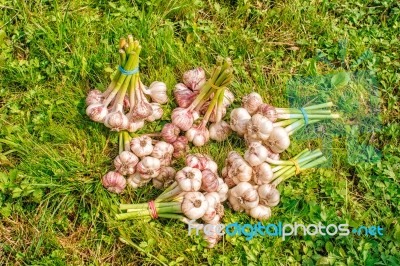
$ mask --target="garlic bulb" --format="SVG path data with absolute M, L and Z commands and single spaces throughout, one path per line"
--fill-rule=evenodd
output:
M 218 182 L 218 177 L 215 173 L 208 169 L 206 169 L 201 172 L 202 173 L 202 177 L 201 190 L 207 192 L 214 192 L 218 190 L 219 183 Z
M 245 153 L 244 158 L 251 166 L 257 166 L 264 162 L 268 157 L 268 152 L 267 148 L 262 145 L 263 144 L 256 142 L 252 142 L 249 146 Z
M 222 204 L 220 204 L 220 199 L 218 193 L 214 192 L 206 193 L 205 197 L 208 203 L 208 208 L 204 215 L 203 214 L 202 220 L 206 222 L 211 224 L 215 224 L 219 223 L 222 218 L 224 214 L 224 209 Z
M 132 139 L 130 143 L 130 147 L 132 152 L 139 157 L 142 157 L 147 156 L 151 154 L 153 150 L 152 140 L 150 137 L 146 136 L 140 136 L 142 137 L 137 137 Z
M 233 208 L 235 209 L 235 207 L 239 210 L 246 209 L 250 209 L 256 207 L 259 203 L 259 196 L 256 189 L 254 189 L 252 185 L 250 183 L 246 182 L 240 182 L 234 187 L 229 191 L 229 195 L 228 199 L 232 205 L 237 205 Z
M 289 136 L 284 128 L 280 127 L 274 127 L 269 137 L 264 143 L 275 153 L 281 153 L 286 150 L 289 146 L 290 145 L 290 141 Z
M 186 193 L 182 202 L 181 207 L 183 213 L 187 218 L 191 219 L 196 220 L 202 217 L 205 213 L 208 208 L 208 203 L 204 195 L 200 192 L 190 192 Z
M 242 102 L 242 107 L 244 108 L 252 115 L 257 111 L 259 107 L 263 102 L 262 98 L 258 93 L 254 92 L 253 92 L 243 97 Z
M 273 179 L 273 173 L 271 168 L 269 164 L 265 162 L 263 162 L 263 163 L 255 167 L 253 167 L 253 176 L 254 181 L 257 185 L 261 185 L 270 183 Z
M 183 108 L 187 108 L 194 100 L 194 99 L 197 95 L 198 94 L 187 88 L 185 84 L 179 83 L 177 85 L 176 83 L 173 93 L 174 93 L 174 97 L 179 107 Z
M 137 164 L 139 160 L 137 156 L 131 152 L 129 151 L 122 151 L 114 160 L 114 164 L 117 171 L 118 172 L 123 175 L 130 175 L 134 173 L 135 171 L 135 167 Z
M 278 190 L 276 189 L 274 185 L 269 184 L 265 184 L 258 187 L 258 192 L 260 199 L 260 204 L 271 207 L 273 207 L 279 204 L 280 198 L 280 194 Z
M 146 117 L 146 120 L 150 122 L 152 122 L 161 118 L 163 114 L 163 110 L 160 105 L 159 103 L 151 103 L 152 112 L 150 116 Z
M 206 169 L 206 164 L 208 160 L 204 155 L 200 154 L 189 154 L 186 156 L 185 163 L 187 166 L 199 169 L 201 171 Z
M 102 103 L 104 99 L 102 92 L 96 89 L 94 90 L 90 90 L 86 98 L 86 106 L 88 106 L 94 104 Z
M 151 156 L 160 159 L 166 156 L 164 155 L 166 154 L 171 156 L 174 151 L 173 145 L 163 141 L 158 141 L 154 146 Z
M 109 191 L 115 193 L 120 193 L 125 189 L 126 185 L 126 180 L 120 173 L 112 171 L 110 171 L 105 175 L 103 176 L 102 181 L 103 186 Z
M 246 109 L 242 108 L 237 108 L 233 110 L 232 111 L 230 115 L 230 125 L 233 131 L 235 131 L 239 136 L 243 136 L 247 131 L 247 125 L 251 118 L 250 114 L 248 113 Z
M 268 207 L 261 205 L 259 205 L 254 208 L 251 209 L 249 215 L 250 213 L 250 216 L 256 219 L 261 220 L 268 220 L 271 216 L 271 209 Z
M 98 122 L 103 122 L 105 118 L 106 118 L 108 114 L 108 110 L 103 104 L 99 103 L 93 103 L 86 108 L 86 113 L 89 118 L 93 121 Z
M 232 163 L 231 167 L 229 167 L 228 174 L 228 176 L 232 178 L 235 183 L 250 181 L 252 176 L 252 168 L 242 157 L 235 159 Z
M 210 204 L 209 206 L 205 213 L 201 218 L 203 221 L 208 223 L 208 222 L 213 220 L 214 219 L 216 215 L 216 211 L 215 208 L 211 207 L 210 208 Z
M 204 156 L 206 157 L 206 162 L 204 166 L 205 169 L 208 169 L 214 173 L 217 174 L 218 168 L 218 166 L 215 161 L 214 161 L 210 158 L 208 156 Z
M 226 139 L 227 139 L 231 132 L 231 129 L 229 124 L 223 120 L 219 121 L 221 122 L 216 123 L 212 123 L 209 127 L 209 134 L 211 139 L 218 141 L 222 141 Z
M 274 122 L 277 120 L 278 116 L 276 109 L 272 106 L 267 104 L 261 104 L 258 108 L 257 113 L 261 114 L 266 117 L 272 122 Z
M 182 78 L 183 82 L 186 86 L 194 91 L 199 91 L 206 81 L 205 71 L 200 67 L 196 68 L 191 70 L 189 70 L 184 73 Z
M 140 89 L 137 95 L 138 99 L 135 103 L 129 114 L 129 117 L 131 121 L 140 120 L 144 119 L 151 115 L 153 110 L 150 104 L 146 98 L 141 91 Z
M 280 160 L 280 156 L 279 153 L 275 153 L 273 152 L 267 147 L 269 155 L 268 153 L 268 157 L 273 160 Z
M 138 174 L 137 172 L 132 175 L 128 176 L 127 183 L 134 189 L 141 187 L 148 183 L 151 180 L 149 179 L 142 179 L 139 173 Z
M 245 142 L 246 146 L 249 146 L 251 143 L 256 142 L 262 143 L 262 140 L 257 138 L 258 139 L 255 139 L 249 136 L 249 134 L 245 134 L 244 137 Z
M 140 129 L 144 126 L 144 120 L 135 120 L 137 121 L 130 122 L 127 128 L 127 131 L 130 132 L 135 132 Z
M 236 184 L 240 182 L 240 181 L 236 179 L 234 180 L 232 177 L 228 176 L 229 177 L 224 178 L 224 181 L 228 187 L 228 188 L 232 188 L 232 187 L 236 186 Z M 236 180 L 236 183 L 235 181 Z
M 216 231 L 216 226 L 214 227 L 212 227 L 209 233 L 210 234 L 204 235 L 204 240 L 208 243 L 207 248 L 213 248 L 218 242 L 221 238 L 221 237 Z M 213 223 L 216 224 L 218 223 Z
M 139 174 L 140 174 L 141 178 L 146 180 L 149 179 L 153 178 L 159 175 L 161 166 L 161 163 L 159 159 L 153 157 L 147 156 L 146 156 L 137 164 L 136 169 Z
M 173 110 L 171 117 L 172 123 L 179 127 L 181 130 L 185 131 L 189 130 L 192 126 L 194 121 L 192 113 L 187 110 L 188 109 L 182 108 L 177 108 Z
M 189 149 L 188 142 L 187 138 L 184 136 L 179 136 L 176 141 L 172 143 L 174 150 L 173 157 L 175 158 L 179 158 L 185 156 Z
M 104 125 L 114 131 L 118 131 L 127 129 L 129 125 L 129 121 L 127 117 L 122 111 L 118 110 L 110 113 L 106 116 L 104 121 Z
M 165 124 L 161 132 L 161 134 L 164 140 L 169 143 L 172 143 L 176 141 L 179 135 L 180 131 L 180 130 L 177 126 L 172 123 L 168 123 L 166 124 Z
M 196 146 L 202 146 L 209 141 L 209 136 L 210 138 L 209 132 L 204 123 L 201 123 L 201 124 L 197 126 L 193 126 L 187 131 L 185 135 L 189 141 L 193 143 Z
M 210 208 L 215 208 L 216 204 L 220 202 L 220 198 L 218 193 L 216 192 L 209 192 L 211 193 L 207 193 L 206 192 L 205 197 L 209 204 L 209 208 L 212 207 Z
M 251 120 L 247 125 L 247 132 L 250 138 L 257 139 L 259 139 L 263 141 L 267 140 L 269 136 L 273 129 L 273 123 L 267 118 L 260 114 L 256 114 L 252 116 Z
M 228 190 L 229 190 L 228 186 L 224 181 L 222 178 L 218 178 L 218 187 L 217 192 L 219 196 L 220 200 L 220 202 L 224 202 L 227 199 L 228 195 Z
M 183 169 L 177 172 L 175 176 L 175 180 L 177 181 L 179 186 L 182 190 L 186 192 L 193 191 L 197 191 L 200 189 L 202 181 L 202 174 L 200 170 L 195 168 L 189 167 L 184 167 Z
M 237 159 L 243 159 L 239 153 L 235 151 L 230 151 L 228 154 L 227 158 L 227 162 L 230 164 L 231 164 Z
M 164 104 L 168 102 L 168 97 L 166 92 L 167 90 L 166 84 L 163 82 L 157 81 L 155 81 L 151 83 L 149 87 L 148 92 L 150 96 L 153 101 L 159 104 Z
M 176 173 L 175 169 L 172 167 L 167 166 L 165 167 L 161 167 L 159 175 L 152 179 L 153 180 L 153 184 L 157 189 L 161 189 L 166 188 L 174 182 L 174 177 Z

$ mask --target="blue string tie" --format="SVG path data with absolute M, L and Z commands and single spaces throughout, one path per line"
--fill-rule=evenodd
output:
M 131 75 L 135 74 L 139 72 L 139 67 L 133 68 L 135 69 L 128 71 L 126 70 L 121 66 L 119 64 L 118 69 L 121 73 L 122 74 L 127 75 Z
M 301 113 L 302 112 L 305 123 L 305 125 L 307 125 L 309 121 L 308 116 L 305 109 L 303 108 L 304 107 L 300 108 Z

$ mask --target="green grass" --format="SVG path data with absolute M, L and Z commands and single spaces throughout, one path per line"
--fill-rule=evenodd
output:
M 400 163 L 399 52 L 400 6 L 395 0 L 278 1 L 103 1 L 22 1 L 0 0 L 0 265 L 149 265 L 165 263 L 172 265 L 399 265 L 400 217 L 399 179 Z M 383 237 L 352 236 L 347 237 L 299 236 L 283 241 L 279 238 L 257 237 L 248 242 L 242 236 L 226 237 L 212 250 L 205 249 L 201 238 L 187 236 L 186 225 L 167 220 L 114 222 L 113 218 L 118 202 L 144 202 L 155 197 L 159 192 L 149 186 L 134 191 L 130 189 L 122 196 L 112 195 L 102 188 L 99 178 L 111 168 L 118 149 L 117 136 L 102 125 L 89 121 L 85 114 L 84 99 L 87 92 L 94 88 L 104 89 L 118 61 L 117 47 L 119 37 L 133 34 L 143 45 L 140 64 L 142 80 L 147 84 L 154 80 L 164 80 L 171 91 L 185 70 L 201 65 L 209 71 L 218 55 L 232 57 L 236 80 L 231 87 L 237 97 L 234 106 L 239 106 L 241 96 L 254 90 L 260 93 L 266 101 L 278 106 L 288 106 L 287 88 L 290 80 L 299 80 L 295 85 L 302 89 L 301 99 L 330 99 L 342 103 L 338 111 L 345 111 L 344 118 L 332 124 L 322 123 L 318 125 L 321 132 L 334 133 L 307 137 L 307 131 L 300 132 L 284 156 L 290 157 L 307 147 L 323 147 L 330 160 L 330 166 L 306 172 L 280 185 L 283 200 L 274 210 L 270 222 L 325 223 L 348 223 L 352 226 L 367 225 L 381 225 L 386 229 Z M 371 95 L 365 79 L 358 80 L 355 74 L 348 84 L 337 89 L 330 89 L 329 77 L 343 71 L 354 73 L 364 71 L 376 78 L 379 118 L 365 121 L 361 118 L 369 111 L 365 99 Z M 243 141 L 235 135 L 227 141 L 191 150 L 204 152 L 213 156 L 221 168 L 228 150 L 244 151 Z M 158 131 L 167 120 L 175 104 L 172 97 L 162 121 L 147 124 L 143 131 Z M 223 222 L 256 222 L 245 215 L 228 211 Z M 369 48 L 373 53 L 370 58 L 358 64 L 356 60 Z M 357 122 L 368 128 L 372 120 L 370 129 L 358 134 Z M 317 51 L 321 51 L 329 63 L 318 60 Z M 338 45 L 347 39 L 347 47 Z M 380 161 L 375 153 L 378 149 L 381 153 Z

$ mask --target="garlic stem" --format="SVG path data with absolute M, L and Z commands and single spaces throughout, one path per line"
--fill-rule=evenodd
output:
M 291 108 L 277 108 L 275 109 L 277 113 L 277 114 L 281 115 L 282 114 L 301 114 L 303 113 L 299 110 L 301 109 Z M 321 110 L 317 109 L 319 110 L 313 110 L 307 111 L 307 114 L 328 114 L 326 115 L 332 114 L 332 112 L 329 108 L 329 110 Z
M 137 88 L 137 86 L 139 79 L 139 74 L 137 73 L 132 77 L 129 88 L 128 95 L 130 102 L 130 108 L 129 112 L 131 113 L 133 111 L 134 107 L 136 104 L 135 92 Z
M 173 197 L 182 192 L 183 192 L 180 186 L 176 186 L 176 187 L 169 191 L 165 193 L 164 193 L 158 197 L 157 198 L 155 201 L 158 202 L 160 202 L 168 200 Z
M 298 159 L 297 160 L 300 170 L 303 170 L 304 165 L 311 161 L 315 158 L 320 157 L 322 154 L 322 152 L 318 150 L 312 152 L 308 155 Z M 283 168 L 279 171 L 274 173 L 273 178 L 274 179 L 279 178 L 277 177 L 285 176 L 288 172 L 295 171 L 296 171 L 296 167 L 294 165 Z
M 125 151 L 129 151 L 131 150 L 130 147 L 130 142 L 132 138 L 131 137 L 127 131 L 122 131 L 123 133 L 123 137 L 124 149 Z
M 119 140 L 119 154 L 123 152 L 124 150 L 124 138 L 123 140 L 124 131 L 120 131 L 118 135 L 120 136 L 118 136 Z
M 223 89 L 219 95 L 217 102 L 216 109 L 216 119 L 215 123 L 219 123 L 222 119 L 223 114 L 221 113 L 223 112 L 222 108 L 224 108 L 223 103 L 225 91 L 225 89 Z
M 337 118 L 337 115 L 335 114 L 328 115 L 318 114 L 311 114 L 307 113 L 308 118 L 311 119 L 332 119 Z M 289 113 L 291 114 L 278 114 L 277 117 L 279 119 L 289 119 L 304 118 L 304 115 L 302 114 L 295 114 Z
M 304 150 L 297 155 L 292 158 L 292 160 L 296 160 L 302 156 L 307 156 L 311 154 L 313 152 L 306 149 Z M 284 171 L 279 174 L 279 175 L 288 170 L 291 166 L 287 166 L 282 165 L 272 168 L 272 172 L 274 173 L 281 170 L 281 169 L 285 169 Z
M 163 195 L 164 195 L 168 192 L 172 190 L 178 186 L 178 184 L 175 180 L 171 185 L 162 192 L 158 197 L 158 198 Z
M 105 100 L 103 105 L 107 107 L 114 98 L 120 89 L 124 82 L 127 76 L 125 75 L 120 75 L 120 76 L 115 86 L 110 94 Z M 132 70 L 134 61 L 134 56 L 130 55 L 127 62 L 125 66 L 127 71 Z
M 208 107 L 206 114 L 205 113 L 203 121 L 205 121 L 205 125 L 208 122 L 212 112 L 214 109 L 218 100 L 220 94 L 223 93 L 224 89 L 225 88 L 221 88 L 216 91 L 214 97 L 210 103 L 210 105 Z
M 289 125 L 297 121 L 299 119 L 288 119 L 286 120 L 285 120 L 273 123 L 273 126 L 276 127 L 284 127 Z
M 292 168 L 283 175 L 278 178 L 277 178 L 270 184 L 277 186 L 283 181 L 287 180 L 289 178 L 294 175 L 295 175 L 296 171 L 296 169 L 294 168 Z M 318 159 L 301 166 L 301 170 L 312 168 L 326 161 L 326 157 L 322 157 Z
M 126 61 L 126 55 L 125 50 L 121 49 L 119 50 L 120 58 L 120 65 L 123 66 L 125 65 Z

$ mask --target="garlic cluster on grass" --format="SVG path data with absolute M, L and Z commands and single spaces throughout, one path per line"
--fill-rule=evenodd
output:
M 173 146 L 167 142 L 154 140 L 148 136 L 144 135 L 130 139 L 128 132 L 120 132 L 123 144 L 120 154 L 114 159 L 114 163 L 115 171 L 108 172 L 102 179 L 104 187 L 106 187 L 110 192 L 121 193 L 128 183 L 133 188 L 137 188 L 143 186 L 152 180 L 155 187 L 160 189 L 166 187 L 172 183 L 175 175 L 175 170 L 170 166 L 172 162 L 172 156 L 174 152 Z
M 232 151 L 229 154 L 222 172 L 222 176 L 224 180 L 230 188 L 228 194 L 228 200 L 233 210 L 238 211 L 247 211 L 249 214 L 254 213 L 251 216 L 257 219 L 265 219 L 269 218 L 271 211 L 269 208 L 275 206 L 279 203 L 279 191 L 270 183 L 273 179 L 273 173 L 271 168 L 268 163 L 264 162 L 253 167 L 249 162 L 236 152 Z M 258 163 L 260 155 L 258 156 L 256 161 Z M 252 157 L 247 158 L 252 160 Z M 270 200 L 271 197 L 275 200 Z M 260 146 L 256 145 L 258 149 Z M 256 211 L 252 209 L 257 208 Z M 262 205 L 264 207 L 258 207 Z
M 223 120 L 227 112 L 227 107 L 234 101 L 234 95 L 226 88 L 231 82 L 233 78 L 231 63 L 230 59 L 218 58 L 217 63 L 210 77 L 207 81 L 205 71 L 200 67 L 185 72 L 182 79 L 184 83 L 178 83 L 174 89 L 174 94 L 178 107 L 174 109 L 171 116 L 172 124 L 176 125 L 179 129 L 186 132 L 185 137 L 196 146 L 203 146 L 210 140 L 223 141 L 230 135 L 231 129 L 228 123 Z M 206 125 L 211 122 L 210 127 Z
M 163 110 L 160 104 L 164 104 L 168 101 L 166 84 L 159 81 L 152 82 L 148 88 L 141 82 L 139 74 L 139 55 L 141 47 L 138 41 L 133 39 L 132 35 L 129 35 L 127 40 L 123 38 L 120 41 L 120 67 L 116 70 L 108 87 L 104 93 L 97 90 L 91 90 L 88 94 L 86 100 L 86 113 L 90 119 L 96 122 L 102 123 L 107 127 L 114 131 L 119 131 L 126 130 L 133 133 L 143 127 L 145 121 L 151 122 L 160 119 L 163 114 Z
M 121 204 L 119 209 L 128 211 L 117 215 L 117 220 L 145 218 L 151 217 L 152 218 L 161 217 L 178 219 L 186 223 L 192 224 L 194 220 L 200 219 L 207 224 L 216 225 L 220 223 L 224 215 L 224 209 L 223 202 L 228 198 L 228 187 L 222 178 L 219 177 L 217 170 L 217 164 L 209 156 L 201 154 L 188 154 L 185 160 L 185 166 L 177 172 L 165 173 L 165 175 L 174 174 L 172 183 L 153 202 L 152 207 L 142 204 Z M 213 247 L 219 240 L 221 236 L 215 235 L 203 237 L 208 243 L 209 247 Z M 158 181 L 161 174 L 153 179 Z M 151 210 L 151 214 L 147 211 Z M 157 213 L 156 217 L 153 213 Z M 171 170 L 167 167 L 166 170 Z

